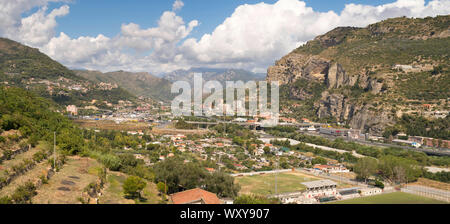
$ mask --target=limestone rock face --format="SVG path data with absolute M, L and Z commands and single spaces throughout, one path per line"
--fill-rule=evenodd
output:
M 267 77 L 267 81 L 279 81 L 280 85 L 293 83 L 300 78 L 305 78 L 318 81 L 324 81 L 328 72 L 329 65 L 329 61 L 316 56 L 307 56 L 300 54 L 291 53 L 283 58 L 276 62 L 274 66 L 269 67 Z
M 369 110 L 371 104 L 365 105 L 358 105 L 353 102 L 342 94 L 330 93 L 333 89 L 337 89 L 347 86 L 353 86 L 357 84 L 360 88 L 370 91 L 374 94 L 380 93 L 383 87 L 383 83 L 371 77 L 368 71 L 361 71 L 360 74 L 348 74 L 343 66 L 335 62 L 314 55 L 310 56 L 295 53 L 291 53 L 281 59 L 268 69 L 267 81 L 279 81 L 281 85 L 290 84 L 294 83 L 300 79 L 308 81 L 313 81 L 325 84 L 328 88 L 322 94 L 319 100 L 315 104 L 315 109 L 316 115 L 320 118 L 334 117 L 338 122 L 347 122 L 352 128 L 364 130 L 373 133 L 381 133 L 383 126 L 393 121 L 380 111 L 381 114 Z M 291 96 L 298 100 L 306 100 L 310 98 L 310 94 L 300 89 L 294 88 L 290 90 Z
M 288 111 L 297 112 L 299 117 L 308 116 L 313 119 L 322 118 L 327 119 L 331 117 L 356 129 L 361 129 L 376 134 L 381 134 L 383 129 L 388 126 L 394 124 L 396 116 L 401 116 L 401 112 L 395 112 L 397 107 L 415 111 L 414 105 L 409 105 L 409 100 L 417 97 L 406 94 L 408 86 L 414 86 L 420 88 L 412 77 L 412 73 L 425 72 L 430 72 L 439 65 L 443 68 L 448 68 L 448 60 L 444 60 L 448 55 L 447 47 L 450 34 L 449 22 L 450 16 L 442 16 L 412 19 L 404 17 L 389 19 L 368 26 L 364 28 L 339 27 L 317 37 L 296 49 L 276 62 L 274 66 L 269 68 L 267 74 L 267 81 L 279 81 L 281 85 L 285 85 L 283 89 L 283 96 L 296 103 L 284 105 Z M 405 73 L 394 68 L 398 65 L 412 68 Z M 438 74 L 429 79 L 446 81 Z M 433 82 L 441 91 L 447 88 L 437 82 Z M 436 96 L 436 100 L 446 100 L 445 96 Z M 399 102 L 391 102 L 392 99 L 399 99 Z M 430 56 L 432 54 L 440 57 Z M 422 101 L 426 103 L 431 100 Z
M 326 79 L 326 83 L 328 88 L 330 89 L 337 88 L 344 86 L 352 86 L 356 83 L 357 79 L 357 76 L 350 76 L 348 75 L 340 64 L 335 63 L 329 68 L 328 73 Z
M 390 114 L 386 111 L 377 112 L 370 110 L 371 104 L 364 105 L 360 105 L 352 103 L 351 101 L 340 94 L 329 94 L 328 92 L 324 92 L 318 106 L 317 114 L 319 118 L 335 117 L 337 121 L 342 122 L 348 122 L 350 126 L 354 129 L 359 129 L 367 132 L 380 134 L 385 126 L 393 124 L 394 122 L 393 118 L 388 115 Z

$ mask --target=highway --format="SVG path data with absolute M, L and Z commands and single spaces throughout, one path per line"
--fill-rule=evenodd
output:
M 400 145 L 368 141 L 356 139 L 347 140 L 349 139 L 341 138 L 345 141 L 350 142 L 355 142 L 371 146 L 384 147 L 395 147 L 410 150 L 418 151 L 423 152 L 429 155 L 444 156 L 450 156 L 450 150 L 446 149 L 438 149 L 426 147 L 417 148 L 408 146 L 404 146 Z M 227 122 L 223 121 L 211 122 L 198 122 L 186 121 L 190 124 L 205 125 L 215 125 L 224 123 L 227 124 L 236 124 L 244 126 L 258 126 L 261 124 L 257 123 L 235 122 L 231 121 Z M 309 135 L 322 137 L 334 140 L 337 138 L 333 136 L 316 133 L 301 131 L 296 132 Z M 312 124 L 284 124 L 281 126 L 291 126 L 300 127 L 319 126 L 324 125 L 319 123 Z
M 418 151 L 423 152 L 430 155 L 445 156 L 450 156 L 450 151 L 448 150 L 443 149 L 425 148 L 418 148 L 398 145 L 385 143 L 373 142 L 361 140 L 354 140 L 356 139 L 349 140 L 344 138 L 340 138 L 347 142 L 355 142 L 370 146 L 383 147 L 393 147 L 405 149 Z M 299 132 L 300 133 L 308 135 L 322 137 L 327 138 L 331 140 L 335 140 L 337 137 L 326 135 L 322 135 L 317 133 L 305 132 Z

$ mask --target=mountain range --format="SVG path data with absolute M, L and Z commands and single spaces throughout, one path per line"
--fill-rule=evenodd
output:
M 138 97 L 142 96 L 151 98 L 155 100 L 168 101 L 173 97 L 170 92 L 171 84 L 168 80 L 154 76 L 152 74 L 145 72 L 137 73 L 122 71 L 111 72 L 103 73 L 99 71 L 79 70 L 74 70 L 75 74 L 79 76 L 90 80 L 94 82 L 102 82 L 113 83 L 118 85 Z
M 172 82 L 179 81 L 185 81 L 189 82 L 192 87 L 193 83 L 194 73 L 202 73 L 202 76 L 205 81 L 215 80 L 220 82 L 224 87 L 226 82 L 227 81 L 241 81 L 246 82 L 251 80 L 254 81 L 260 81 L 265 80 L 266 74 L 255 73 L 248 71 L 240 69 L 227 69 L 223 68 L 219 69 L 213 68 L 192 68 L 188 70 L 177 70 L 163 75 L 164 78 Z

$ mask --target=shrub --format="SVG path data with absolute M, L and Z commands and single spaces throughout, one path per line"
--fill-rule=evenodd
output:
M 8 150 L 4 150 L 3 153 L 3 158 L 4 160 L 8 160 L 12 158 L 13 152 L 11 150 L 7 149 Z
M 31 198 L 37 194 L 35 185 L 31 182 L 29 181 L 23 185 L 18 187 L 13 194 L 11 198 L 16 204 L 26 204 L 31 203 Z
M 384 187 L 384 183 L 378 180 L 376 180 L 375 183 L 375 187 L 377 187 L 383 189 L 384 189 L 385 185 Z
M 101 162 L 109 169 L 113 171 L 119 171 L 121 167 L 121 159 L 116 156 L 110 154 L 106 154 L 101 156 Z
M 160 193 L 165 193 L 166 189 L 166 185 L 162 182 L 158 182 L 157 184 L 157 188 Z
M 142 179 L 136 176 L 131 176 L 126 179 L 123 186 L 124 193 L 129 196 L 133 198 L 140 197 L 140 192 L 145 188 L 146 184 L 146 182 Z
M 6 196 L 2 197 L 0 197 L 0 204 L 12 204 L 12 201 L 10 197 Z
M 39 163 L 40 162 L 46 158 L 47 156 L 47 154 L 41 151 L 36 153 L 33 156 L 33 160 Z

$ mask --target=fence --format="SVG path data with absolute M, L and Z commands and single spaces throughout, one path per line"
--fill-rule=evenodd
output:
M 411 185 L 404 187 L 406 188 L 401 188 L 401 192 L 409 193 L 434 199 L 447 202 L 450 202 L 450 191 L 441 190 L 433 188 L 422 186 Z
M 277 173 L 290 172 L 293 170 L 291 169 L 285 169 L 281 170 L 276 170 L 266 171 L 254 172 L 244 173 L 232 174 L 230 175 L 234 177 L 243 176 L 252 176 L 256 175 L 271 174 Z

